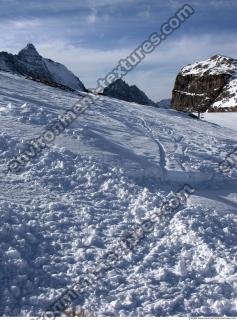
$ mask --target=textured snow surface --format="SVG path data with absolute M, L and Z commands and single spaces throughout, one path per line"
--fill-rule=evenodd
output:
M 78 98 L 75 94 L 69 93 L 5 73 L 0 73 L 0 182 L 1 186 L 0 263 L 0 314 L 7 316 L 40 315 L 55 298 L 90 269 L 107 250 L 112 249 L 125 231 L 131 232 L 136 224 L 149 217 L 151 213 L 159 209 L 166 197 L 187 182 L 195 188 L 195 194 L 189 198 L 186 206 L 163 217 L 161 225 L 157 224 L 154 231 L 138 243 L 137 247 L 111 270 L 104 272 L 93 290 L 88 290 L 81 298 L 73 302 L 90 315 L 158 316 L 179 315 L 212 316 L 237 315 L 236 304 L 237 283 L 236 256 L 237 231 L 236 216 L 237 203 L 236 186 L 236 169 L 224 175 L 218 171 L 218 164 L 236 145 L 237 139 L 235 131 L 190 118 L 171 110 L 162 110 L 103 97 L 80 117 L 38 158 L 28 165 L 24 173 L 17 175 L 6 172 L 7 162 L 14 156 L 27 140 L 38 136 L 49 122 L 74 104 Z
M 237 112 L 210 112 L 208 113 L 204 113 L 203 116 L 205 120 L 219 125 L 223 127 L 229 128 L 234 130 L 237 131 Z

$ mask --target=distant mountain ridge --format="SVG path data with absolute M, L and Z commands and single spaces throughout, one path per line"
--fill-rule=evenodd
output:
M 167 99 L 163 99 L 159 101 L 156 103 L 157 107 L 162 108 L 164 108 L 169 109 L 171 106 L 171 99 L 169 98 Z
M 146 105 L 157 106 L 155 102 L 150 99 L 145 93 L 136 86 L 134 85 L 128 85 L 124 80 L 120 79 L 118 79 L 104 89 L 103 94 L 109 97 L 115 98 L 126 101 L 130 102 L 134 102 L 139 104 Z
M 87 91 L 81 80 L 65 67 L 64 65 L 42 57 L 37 51 L 33 44 L 30 43 L 16 55 L 6 52 L 0 52 L 0 70 L 31 77 L 34 79 L 38 79 L 49 83 L 51 82 L 65 86 L 70 88 L 74 90 Z

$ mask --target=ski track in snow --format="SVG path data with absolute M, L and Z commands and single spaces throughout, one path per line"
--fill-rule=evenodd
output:
M 150 133 L 153 140 L 154 140 L 158 147 L 160 156 L 160 166 L 163 172 L 164 177 L 166 173 L 166 153 L 164 147 L 159 140 L 155 138 L 151 129 L 147 124 L 145 120 L 143 119 L 142 118 L 142 123 L 145 129 Z
M 196 188 L 195 193 L 188 200 L 187 205 L 172 213 L 164 215 L 161 225 L 156 224 L 153 232 L 139 242 L 135 250 L 118 262 L 115 268 L 103 273 L 93 289 L 89 288 L 83 297 L 74 301 L 74 305 L 90 315 L 101 316 L 236 316 L 237 270 L 236 265 L 236 245 L 237 223 L 236 219 L 237 199 L 236 193 L 237 179 L 236 169 L 224 175 L 218 171 L 218 165 L 236 145 L 237 139 L 234 131 L 193 119 L 171 110 L 162 110 L 103 97 L 82 115 L 48 148 L 36 159 L 27 165 L 27 170 L 20 175 L 6 174 L 6 166 L 26 141 L 39 135 L 47 125 L 66 109 L 70 108 L 78 99 L 76 95 L 45 86 L 20 77 L 0 72 L 0 189 L 1 218 L 0 233 L 0 314 L 7 316 L 40 315 L 66 288 L 71 286 L 92 268 L 104 253 L 113 248 L 124 232 L 132 232 L 135 226 L 159 209 L 165 199 L 187 182 Z

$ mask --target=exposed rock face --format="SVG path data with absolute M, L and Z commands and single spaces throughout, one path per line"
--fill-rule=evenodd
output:
M 130 86 L 124 81 L 120 79 L 119 79 L 114 82 L 104 89 L 103 94 L 109 97 L 116 98 L 122 100 L 124 100 L 130 102 L 134 102 L 139 104 L 146 105 L 156 106 L 155 102 L 148 98 L 147 95 L 136 86 L 134 85 Z
M 63 65 L 48 59 L 43 58 L 37 51 L 32 44 L 28 44 L 25 48 L 20 51 L 17 55 L 13 55 L 6 52 L 0 52 L 0 70 L 6 71 L 30 77 L 41 80 L 46 83 L 46 82 L 51 83 L 50 82 L 62 85 L 71 88 L 71 89 L 84 91 L 86 90 L 82 82 L 70 71 Z
M 171 107 L 179 111 L 192 111 L 190 112 L 198 111 L 203 112 L 207 110 L 210 111 L 237 111 L 237 60 L 227 57 L 216 55 L 207 60 L 189 65 L 183 68 L 176 78 L 175 85 L 173 90 Z
M 41 57 L 32 44 L 28 44 L 25 48 L 20 51 L 17 56 L 17 68 L 19 73 L 26 75 L 39 79 L 43 80 L 54 81 L 53 77 L 48 70 L 43 58 Z

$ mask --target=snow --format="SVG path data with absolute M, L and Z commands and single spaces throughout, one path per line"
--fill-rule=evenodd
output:
M 54 81 L 57 83 L 65 85 L 76 90 L 80 90 L 84 91 L 84 86 L 80 80 L 70 71 L 63 65 L 59 63 L 57 63 L 51 60 L 43 58 L 43 60 L 47 67 Z
M 203 96 L 206 94 L 202 93 L 203 94 L 194 93 L 186 92 L 188 91 L 175 90 L 176 92 L 187 95 L 194 96 Z
M 227 108 L 232 108 L 237 107 L 237 80 L 236 76 L 233 76 L 229 81 L 227 85 L 225 86 L 224 86 L 222 94 L 219 96 L 217 98 L 212 105 L 212 107 L 220 109 Z
M 219 125 L 220 126 L 232 129 L 236 131 L 237 131 L 237 112 L 210 112 L 208 113 L 204 113 L 203 115 L 205 120 Z
M 236 219 L 237 197 L 236 193 L 237 179 L 236 169 L 224 174 L 218 170 L 218 164 L 236 147 L 237 137 L 235 131 L 203 121 L 199 121 L 172 110 L 165 110 L 102 97 L 82 115 L 48 148 L 19 175 L 7 172 L 7 164 L 23 147 L 26 141 L 38 136 L 49 122 L 68 109 L 78 100 L 78 95 L 70 93 L 0 71 L 0 184 L 1 188 L 0 263 L 0 314 L 6 316 L 41 315 L 67 287 L 73 286 L 81 276 L 89 273 L 91 269 L 108 250 L 113 250 L 125 232 L 133 232 L 139 224 L 160 209 L 169 196 L 188 182 L 195 190 L 185 205 L 172 212 L 163 215 L 161 223 L 155 224 L 154 230 L 139 242 L 135 248 L 111 269 L 103 272 L 92 288 L 88 288 L 84 295 L 72 302 L 87 314 L 97 316 L 236 316 L 237 271 L 236 266 L 236 240 L 237 228 Z
M 231 74 L 236 71 L 237 65 L 237 60 L 235 60 L 229 57 L 220 55 L 216 55 L 208 59 L 198 62 L 193 63 L 186 66 L 182 69 L 181 74 L 186 75 L 184 76 L 191 74 L 199 76 L 203 76 L 205 74 L 212 75 L 223 74 L 227 73 Z

